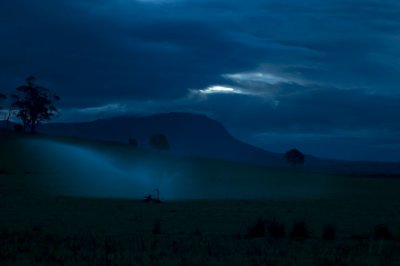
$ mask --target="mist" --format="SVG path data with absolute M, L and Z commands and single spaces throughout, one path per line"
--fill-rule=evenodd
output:
M 256 168 L 249 172 L 246 166 L 233 166 L 236 164 L 202 159 L 190 159 L 158 153 L 149 153 L 145 156 L 141 155 L 133 159 L 109 152 L 99 151 L 88 147 L 50 140 L 34 139 L 25 140 L 24 147 L 30 151 L 29 157 L 34 159 L 39 185 L 42 191 L 54 195 L 86 197 L 123 198 L 141 199 L 145 196 L 150 194 L 156 196 L 155 190 L 159 188 L 161 200 L 222 199 L 252 199 L 275 198 L 310 198 L 319 197 L 328 193 L 327 186 L 323 179 L 313 180 L 306 182 L 296 182 L 288 175 L 276 177 L 274 173 L 261 168 Z

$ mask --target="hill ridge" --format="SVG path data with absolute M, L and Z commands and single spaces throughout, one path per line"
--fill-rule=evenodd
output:
M 195 114 L 184 112 L 172 112 L 143 116 L 139 116 L 127 115 L 101 119 L 88 122 L 70 123 L 53 123 L 43 124 L 38 130 L 44 133 L 49 134 L 108 140 L 123 142 L 127 142 L 129 138 L 134 138 L 138 140 L 139 146 L 149 148 L 148 140 L 151 135 L 161 133 L 166 135 L 171 145 L 171 152 L 186 155 L 204 156 L 218 159 L 222 159 L 267 165 L 275 165 L 283 160 L 281 154 L 273 153 L 240 141 L 233 137 L 221 123 L 203 114 Z
M 37 130 L 46 134 L 112 141 L 127 143 L 129 138 L 137 139 L 141 148 L 151 148 L 148 142 L 150 135 L 162 133 L 166 135 L 170 143 L 171 148 L 170 152 L 174 154 L 205 157 L 230 161 L 247 163 L 276 168 L 288 168 L 283 158 L 283 154 L 274 153 L 241 141 L 232 136 L 226 128 L 218 121 L 203 114 L 184 112 L 170 112 L 143 116 L 127 115 L 105 118 L 87 122 L 69 123 L 49 123 L 41 125 Z M 302 169 L 309 171 L 319 171 L 332 173 L 366 175 L 400 175 L 400 163 L 386 162 L 341 161 L 337 160 L 323 159 L 306 154 L 306 162 Z

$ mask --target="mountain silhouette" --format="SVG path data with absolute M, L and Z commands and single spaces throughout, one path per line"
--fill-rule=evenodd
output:
M 205 157 L 219 159 L 272 166 L 285 165 L 281 154 L 269 152 L 237 140 L 228 132 L 222 124 L 204 115 L 187 113 L 178 113 L 174 112 L 140 117 L 134 116 L 123 116 L 81 123 L 50 123 L 41 125 L 39 131 L 47 134 L 113 141 L 123 142 L 127 143 L 130 138 L 134 138 L 138 141 L 139 147 L 150 148 L 149 141 L 150 136 L 156 134 L 165 134 L 171 147 L 170 152 L 176 154 Z
M 209 158 L 247 163 L 277 168 L 290 168 L 285 161 L 282 154 L 270 152 L 235 139 L 220 122 L 200 114 L 171 112 L 146 116 L 122 116 L 86 122 L 74 123 L 52 123 L 42 124 L 37 130 L 45 134 L 111 141 L 128 143 L 131 138 L 136 139 L 141 148 L 152 148 L 148 141 L 153 134 L 164 134 L 167 138 L 170 145 L 170 153 L 184 155 L 205 157 Z M 366 175 L 375 177 L 400 175 L 400 163 L 384 162 L 344 161 L 319 158 L 306 154 L 305 163 L 299 170 L 315 171 L 344 174 Z

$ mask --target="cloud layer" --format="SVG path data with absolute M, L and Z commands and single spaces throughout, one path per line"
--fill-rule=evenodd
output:
M 354 159 L 373 158 L 400 159 L 392 150 L 400 144 L 399 110 L 400 59 L 400 4 L 393 0 L 380 1 L 376 0 L 280 1 L 276 0 L 232 1 L 173 0 L 167 1 L 46 0 L 38 1 L 19 0 L 0 2 L 0 33 L 2 37 L 0 44 L 0 90 L 7 93 L 22 83 L 25 76 L 32 74 L 37 76 L 39 82 L 62 97 L 63 120 L 79 120 L 123 113 L 149 113 L 161 111 L 193 111 L 205 113 L 220 120 L 238 136 L 257 145 L 277 150 L 286 148 L 291 143 L 298 146 L 313 139 L 320 144 L 340 139 L 342 147 L 357 140 L 360 146 L 370 147 L 369 152 L 354 155 Z M 301 145 L 304 150 L 330 157 L 342 157 L 347 152 L 323 152 L 309 144 Z M 286 145 L 273 146 L 275 138 Z

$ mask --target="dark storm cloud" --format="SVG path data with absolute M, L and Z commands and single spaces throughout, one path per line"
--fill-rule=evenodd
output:
M 78 93 L 84 104 L 95 104 L 113 99 L 140 98 L 169 98 L 185 95 L 189 88 L 201 88 L 212 82 L 220 81 L 220 74 L 228 70 L 235 70 L 243 68 L 244 57 L 234 55 L 241 45 L 234 46 L 235 40 L 230 40 L 223 30 L 213 26 L 207 20 L 201 19 L 194 14 L 194 18 L 174 16 L 175 12 L 180 13 L 184 7 L 176 7 L 167 12 L 158 6 L 148 6 L 130 1 L 122 1 L 111 4 L 105 2 L 77 1 L 42 1 L 38 4 L 26 1 L 14 3 L 2 3 L 4 19 L 1 27 L 5 40 L 1 45 L 1 57 L 5 67 L 2 76 L 8 86 L 12 86 L 28 73 L 33 73 L 56 89 L 67 99 L 77 104 L 76 97 Z
M 95 95 L 93 104 L 106 103 L 109 99 L 144 98 L 175 98 L 185 95 L 189 89 L 202 88 L 210 84 L 221 82 L 221 74 L 252 70 L 262 65 L 273 67 L 284 73 L 296 73 L 307 79 L 332 85 L 368 87 L 372 90 L 393 90 L 393 82 L 398 79 L 399 65 L 385 65 L 386 51 L 399 52 L 397 46 L 387 40 L 398 33 L 394 25 L 399 24 L 399 18 L 395 15 L 399 5 L 395 2 L 357 1 L 301 1 L 291 1 L 283 3 L 278 1 L 176 1 L 124 1 L 24 1 L 2 2 L 1 7 L 1 31 L 3 35 L 0 55 L 4 66 L 2 76 L 6 85 L 12 86 L 25 75 L 32 72 L 70 99 L 78 92 L 82 99 Z M 82 100 L 86 105 L 91 102 Z

